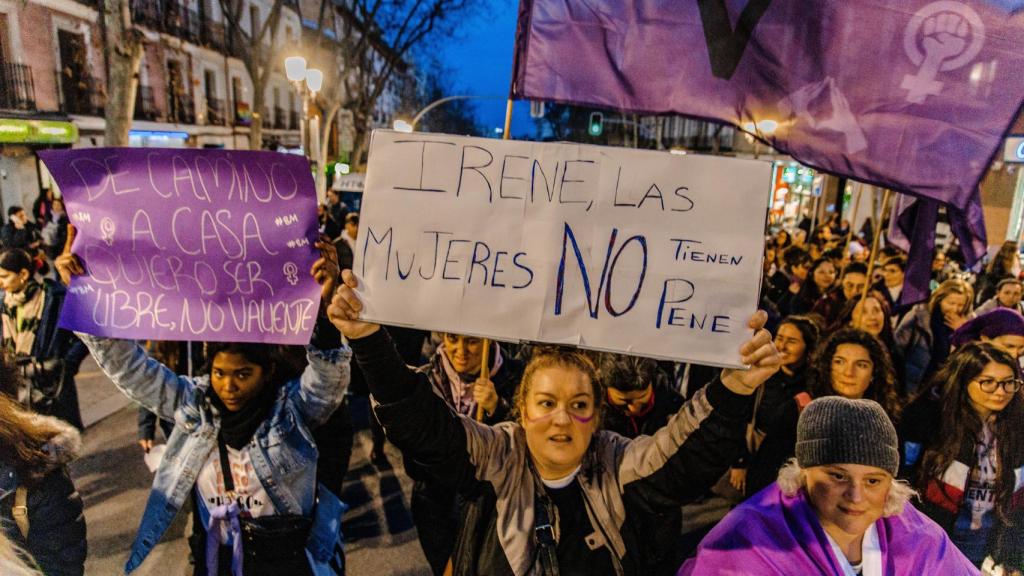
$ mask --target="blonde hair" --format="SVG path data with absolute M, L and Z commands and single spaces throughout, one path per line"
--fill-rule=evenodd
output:
M 780 469 L 777 479 L 777 483 L 781 492 L 788 497 L 794 496 L 802 489 L 806 489 L 806 475 L 804 469 L 798 465 L 796 458 L 792 458 Z M 902 513 L 906 504 L 918 494 L 906 481 L 894 479 L 887 495 L 883 510 L 883 517 L 895 516 Z
M 599 377 L 597 368 L 595 363 L 587 353 L 574 348 L 557 346 L 538 346 L 534 350 L 532 355 L 524 370 L 520 383 L 515 392 L 513 400 L 513 416 L 522 425 L 526 402 L 535 374 L 542 369 L 554 367 L 560 367 L 578 371 L 588 378 L 592 388 L 595 412 L 598 416 L 599 423 L 604 401 L 604 388 Z
M 9 540 L 3 531 L 0 531 L 0 572 L 6 576 L 42 576 L 42 573 L 29 554 L 17 546 Z
M 959 314 L 964 315 L 968 314 L 973 309 L 974 291 L 970 284 L 963 280 L 958 278 L 953 278 L 945 281 L 932 293 L 927 305 L 929 313 L 933 313 L 943 300 L 951 294 L 961 294 L 965 296 L 965 305 L 959 310 Z

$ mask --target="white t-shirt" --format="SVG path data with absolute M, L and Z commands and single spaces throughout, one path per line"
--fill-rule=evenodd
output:
M 276 513 L 268 494 L 256 475 L 250 457 L 248 445 L 239 451 L 227 446 L 229 463 L 236 494 L 236 499 L 242 516 L 247 517 L 271 516 Z M 196 485 L 202 504 L 207 512 L 221 505 L 228 504 L 218 449 L 214 449 L 201 469 Z
M 882 559 L 876 525 L 872 523 L 862 539 L 862 560 L 859 570 L 854 568 L 833 538 L 825 532 L 833 552 L 845 576 L 883 576 Z

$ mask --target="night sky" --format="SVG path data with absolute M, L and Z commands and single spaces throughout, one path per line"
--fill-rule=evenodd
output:
M 449 84 L 455 94 L 464 94 L 507 97 L 511 78 L 518 0 L 490 0 L 491 9 L 466 20 L 453 39 L 443 42 L 441 59 L 455 73 Z M 503 126 L 506 106 L 504 100 L 482 100 L 470 100 L 475 106 L 478 122 L 492 137 L 501 137 L 493 130 Z M 534 134 L 534 123 L 529 114 L 529 103 L 517 102 L 513 114 L 512 136 L 517 137 Z

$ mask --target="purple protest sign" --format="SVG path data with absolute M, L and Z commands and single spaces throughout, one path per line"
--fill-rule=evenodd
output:
M 317 255 L 314 245 L 317 235 L 315 189 L 307 163 L 303 157 L 260 151 L 108 148 L 40 151 L 40 155 L 60 187 L 72 223 L 79 230 L 71 250 L 83 261 L 88 275 L 73 278 L 61 316 L 61 327 L 98 335 L 130 339 L 225 341 L 306 344 L 309 340 L 319 306 L 320 289 L 309 273 Z
M 1024 14 L 1021 0 L 847 0 L 840 2 L 808 2 L 804 0 L 699 0 L 695 2 L 568 0 L 523 0 L 521 4 L 513 88 L 514 96 L 649 113 L 676 113 L 724 121 L 745 127 L 807 165 L 949 204 L 966 212 L 977 185 L 1021 106 L 1024 90 Z

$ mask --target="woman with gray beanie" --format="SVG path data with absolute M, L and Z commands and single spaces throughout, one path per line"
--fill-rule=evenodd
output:
M 732 511 L 701 543 L 696 557 L 683 564 L 679 576 L 734 574 L 742 567 L 743 574 L 866 576 L 918 576 L 931 573 L 952 576 L 979 574 L 978 570 L 952 545 L 944 530 L 908 503 L 914 492 L 907 484 L 894 480 L 900 463 L 895 427 L 879 404 L 870 400 L 852 400 L 836 396 L 814 399 L 799 416 L 795 457 L 779 473 L 777 482 Z

